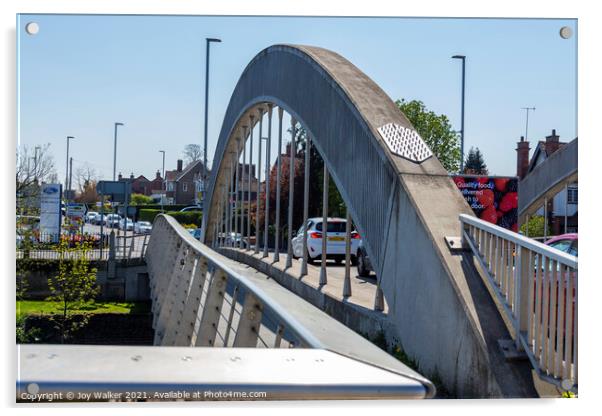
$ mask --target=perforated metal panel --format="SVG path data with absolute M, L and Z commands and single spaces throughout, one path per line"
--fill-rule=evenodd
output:
M 377 129 L 392 153 L 417 163 L 420 163 L 434 155 L 427 145 L 417 132 L 411 129 L 400 126 L 394 123 L 387 123 Z

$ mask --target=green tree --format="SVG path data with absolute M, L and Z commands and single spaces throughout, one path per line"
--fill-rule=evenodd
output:
M 96 281 L 96 275 L 97 269 L 90 266 L 89 255 L 91 246 L 88 242 L 75 243 L 71 249 L 69 239 L 62 238 L 54 250 L 58 253 L 59 263 L 58 275 L 48 278 L 48 285 L 52 295 L 47 299 L 61 304 L 61 313 L 52 317 L 59 332 L 63 343 L 76 331 L 87 324 L 89 317 L 85 314 L 73 315 L 72 310 L 93 299 L 99 291 Z
M 416 130 L 448 172 L 458 172 L 461 158 L 460 151 L 459 137 L 458 133 L 454 131 L 446 115 L 439 115 L 427 109 L 424 103 L 418 100 L 407 101 L 404 99 L 395 101 L 397 106 L 413 125 Z
M 149 205 L 154 203 L 153 199 L 151 197 L 141 194 L 135 193 L 131 195 L 130 201 L 130 205 L 132 206 Z
M 464 174 L 483 175 L 488 175 L 488 170 L 486 165 L 482 154 L 478 148 L 471 148 L 467 156 L 464 166 Z
M 542 237 L 544 236 L 544 228 L 545 220 L 543 216 L 539 215 L 530 217 L 528 222 L 521 225 L 520 230 L 521 234 L 527 235 L 531 238 Z M 547 230 L 547 235 L 551 235 L 549 226 Z

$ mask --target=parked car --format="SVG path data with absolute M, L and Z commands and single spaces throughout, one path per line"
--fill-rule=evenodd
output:
M 241 233 L 229 232 L 231 233 L 226 233 L 225 244 L 228 245 L 232 244 L 240 246 L 245 247 L 247 246 L 247 242 L 245 238 L 242 237 Z
M 96 218 L 101 216 L 96 212 L 94 211 L 89 211 L 85 216 L 84 218 L 86 223 L 93 223 L 93 222 Z
M 119 229 L 127 231 L 133 230 L 134 229 L 134 225 L 133 221 L 129 218 L 124 218 L 119 220 Z
M 114 227 L 118 227 L 120 222 L 121 218 L 118 214 L 109 214 L 105 216 L 104 224 L 105 226 L 113 228 Z
M 307 240 L 308 262 L 313 263 L 316 259 L 321 259 L 322 255 L 323 217 L 309 218 L 306 224 L 299 228 L 292 240 L 293 256 L 298 257 L 303 257 L 303 235 L 306 226 L 307 228 Z M 326 232 L 327 236 L 326 255 L 326 259 L 332 259 L 337 262 L 342 262 L 345 258 L 345 250 L 346 220 L 342 218 L 328 218 Z M 358 246 L 360 241 L 360 237 L 357 231 L 351 231 L 351 253 L 352 261 L 354 264 Z
M 201 205 L 195 205 L 193 206 L 189 206 L 181 209 L 180 212 L 198 211 L 202 213 L 203 209 Z
M 357 271 L 359 276 L 364 277 L 368 277 L 373 270 L 370 260 L 362 240 L 360 240 L 356 256 L 357 258 Z
M 152 225 L 150 222 L 146 221 L 139 221 L 134 224 L 134 232 L 137 233 L 151 233 L 152 231 Z
M 569 233 L 554 237 L 546 241 L 546 245 L 550 246 L 566 253 L 574 256 L 578 256 L 578 233 Z
M 188 229 L 189 232 L 195 239 L 200 240 L 201 234 L 201 230 L 200 228 L 197 228 L 193 229 Z

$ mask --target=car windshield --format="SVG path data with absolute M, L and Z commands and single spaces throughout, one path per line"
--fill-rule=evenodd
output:
M 572 240 L 560 240 L 550 244 L 551 247 L 555 248 L 564 252 L 568 252 L 571 246 Z
M 345 233 L 346 231 L 346 222 L 344 221 L 333 221 L 332 223 L 330 220 L 327 224 L 327 232 Z M 320 222 L 316 224 L 316 230 L 318 231 L 322 231 L 322 222 Z
M 138 223 L 140 226 L 150 226 L 150 222 L 144 221 L 142 221 Z

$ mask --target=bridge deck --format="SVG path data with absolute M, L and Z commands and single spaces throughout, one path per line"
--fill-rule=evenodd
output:
M 327 261 L 327 284 L 323 286 L 319 285 L 320 267 L 319 262 L 314 265 L 308 263 L 308 275 L 299 278 L 301 271 L 302 259 L 293 259 L 291 268 L 286 269 L 286 253 L 281 253 L 279 262 L 274 262 L 274 252 L 268 253 L 268 257 L 263 257 L 262 253 L 256 253 L 252 250 L 233 248 L 222 249 L 220 250 L 231 251 L 236 251 L 273 267 L 282 272 L 286 272 L 290 276 L 297 279 L 311 288 L 320 291 L 326 295 L 338 301 L 353 304 L 369 310 L 373 310 L 376 291 L 376 277 L 373 273 L 366 277 L 360 277 L 357 273 L 356 267 L 352 266 L 350 275 L 352 295 L 348 298 L 343 297 L 343 287 L 344 283 L 345 267 L 344 263 L 339 264 L 331 261 Z M 383 313 L 388 313 L 388 307 L 385 299 L 385 305 Z

